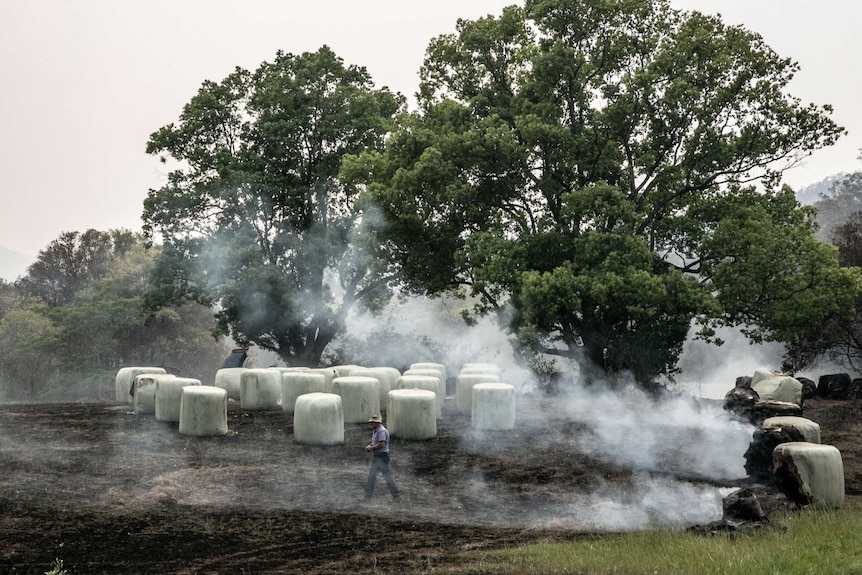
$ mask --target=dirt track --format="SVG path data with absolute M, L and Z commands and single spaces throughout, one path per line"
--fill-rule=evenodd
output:
M 103 403 L 1 405 L 0 414 L 0 573 L 43 574 L 57 558 L 73 574 L 199 573 L 208 574 L 476 572 L 463 552 L 473 549 L 508 546 L 540 540 L 565 540 L 610 528 L 599 522 L 617 513 L 620 529 L 631 528 L 630 518 L 654 524 L 690 524 L 694 519 L 681 516 L 668 498 L 646 509 L 630 496 L 645 480 L 667 486 L 672 497 L 689 498 L 708 507 L 716 488 L 740 483 L 707 475 L 681 460 L 688 457 L 679 436 L 697 437 L 697 430 L 678 428 L 662 431 L 669 440 L 651 467 L 610 456 L 614 449 L 583 449 L 590 426 L 558 408 L 560 400 L 521 397 L 518 406 L 518 426 L 515 432 L 476 432 L 448 401 L 435 439 L 421 442 L 392 440 L 393 468 L 403 492 L 401 504 L 393 505 L 380 479 L 375 501 L 363 504 L 361 496 L 369 459 L 362 448 L 371 433 L 365 424 L 346 424 L 344 445 L 328 447 L 299 446 L 292 439 L 292 418 L 280 412 L 247 412 L 231 402 L 227 437 L 201 438 L 181 436 L 175 425 L 132 413 L 126 405 Z M 862 402 L 807 401 L 805 415 L 821 424 L 824 443 L 835 445 L 842 452 L 848 496 L 862 495 L 862 450 L 857 443 L 862 426 Z

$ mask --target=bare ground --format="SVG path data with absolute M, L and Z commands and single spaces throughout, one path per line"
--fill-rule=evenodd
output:
M 588 427 L 559 409 L 560 399 L 520 396 L 516 431 L 479 432 L 471 429 L 469 416 L 457 413 L 448 399 L 435 440 L 421 441 L 392 440 L 393 469 L 403 494 L 401 503 L 392 503 L 380 479 L 374 501 L 365 504 L 361 496 L 369 461 L 363 449 L 371 434 L 366 424 L 346 424 L 344 445 L 324 447 L 298 445 L 292 438 L 292 417 L 281 412 L 245 411 L 231 401 L 228 436 L 205 438 L 182 436 L 176 426 L 113 403 L 0 404 L 0 574 L 43 574 L 57 558 L 71 574 L 189 574 L 482 573 L 468 552 L 548 540 L 563 541 L 631 528 L 626 519 L 639 519 L 650 524 L 692 524 L 692 517 L 677 516 L 673 503 L 656 503 L 646 511 L 626 500 L 645 477 L 666 484 L 681 497 L 709 500 L 719 487 L 732 487 L 745 481 L 711 477 L 673 461 L 678 450 L 670 439 L 662 461 L 645 470 L 583 446 L 576 438 L 590 435 Z M 848 497 L 862 495 L 862 401 L 814 400 L 806 402 L 804 415 L 821 424 L 823 441 L 841 450 Z M 667 437 L 693 434 L 693 430 L 675 429 Z

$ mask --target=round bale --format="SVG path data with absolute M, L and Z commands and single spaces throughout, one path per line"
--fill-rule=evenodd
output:
M 463 374 L 482 373 L 490 373 L 498 375 L 498 376 L 502 374 L 502 369 L 497 364 L 491 363 L 480 363 L 475 362 L 471 363 L 465 363 L 462 367 L 459 373 Z
M 755 370 L 750 382 L 749 386 L 753 386 L 757 382 L 775 377 L 785 375 L 781 373 L 763 368 L 759 368 Z
M 240 367 L 224 368 L 218 369 L 215 376 L 214 385 L 215 386 L 226 390 L 228 398 L 236 401 L 240 401 L 241 376 L 246 368 Z
M 764 427 L 778 427 L 784 430 L 794 441 L 821 444 L 821 429 L 819 424 L 807 418 L 795 416 L 776 416 L 765 419 L 762 425 Z
M 818 507 L 839 508 L 843 506 L 845 489 L 843 463 L 840 452 L 833 446 L 801 442 L 789 442 L 777 445 L 773 451 L 773 477 L 777 486 L 789 500 L 800 506 L 814 505 Z
M 324 374 L 320 373 L 314 373 L 310 371 L 294 371 L 281 373 L 282 383 L 281 399 L 282 409 L 285 414 L 292 415 L 295 413 L 295 403 L 297 398 L 302 395 L 310 393 L 324 393 L 326 386 L 326 378 Z
M 179 426 L 179 433 L 183 435 L 200 436 L 219 436 L 227 434 L 228 430 L 227 421 L 227 393 L 225 389 L 212 386 L 196 386 L 192 385 L 183 387 L 181 394 Z
M 155 414 L 155 402 L 157 382 L 162 379 L 171 379 L 177 377 L 169 373 L 145 373 L 135 377 L 133 384 L 133 400 L 134 412 L 137 414 Z
M 310 371 L 313 373 L 319 373 L 325 376 L 325 393 L 332 393 L 332 382 L 334 378 L 338 376 L 337 372 L 332 368 L 312 368 Z
M 500 381 L 499 376 L 493 373 L 462 373 L 456 376 L 456 391 L 455 395 L 457 412 L 470 414 L 472 411 L 472 387 L 477 384 L 484 383 L 495 383 Z
M 282 378 L 281 372 L 265 368 L 247 369 L 240 374 L 240 403 L 243 409 L 250 410 L 271 410 L 280 408 L 279 402 L 281 398 Z
M 437 430 L 436 423 L 436 415 L 437 405 L 435 392 L 417 389 L 396 389 L 388 393 L 387 428 L 392 437 L 410 440 L 424 440 L 436 437 Z
M 798 406 L 802 406 L 802 384 L 796 379 L 790 376 L 782 375 L 776 375 L 774 377 L 753 381 L 751 388 L 757 392 L 761 402 L 775 401 L 795 404 Z
M 333 393 L 341 397 L 345 423 L 366 423 L 372 414 L 380 414 L 380 400 L 378 388 L 379 384 L 377 378 L 358 376 L 344 376 L 333 379 Z
M 516 398 L 514 386 L 504 383 L 480 383 L 472 386 L 472 399 L 471 424 L 473 428 L 483 430 L 509 430 L 514 429 L 516 416 Z
M 415 362 L 410 365 L 410 369 L 435 369 L 439 371 L 442 385 L 442 397 L 444 400 L 447 392 L 447 378 L 448 376 L 446 367 L 444 364 L 432 362 Z
M 443 402 L 440 397 L 439 384 L 439 378 L 435 375 L 410 375 L 406 370 L 404 375 L 400 376 L 396 382 L 396 389 L 417 389 L 434 392 L 435 396 L 436 412 L 436 416 L 438 419 L 442 417 L 442 410 Z
M 415 376 L 426 376 L 433 377 L 438 380 L 438 385 L 437 398 L 441 408 L 445 400 L 446 390 L 446 385 L 445 378 L 440 370 L 435 368 L 412 368 L 405 370 L 404 375 Z
M 155 417 L 157 421 L 172 422 L 178 422 L 180 417 L 180 408 L 182 393 L 182 389 L 187 386 L 201 386 L 200 380 L 192 378 L 179 377 L 158 379 L 156 383 L 155 404 Z
M 393 387 L 393 382 L 391 379 L 391 373 L 386 370 L 378 368 L 370 368 L 360 367 L 350 371 L 348 376 L 354 376 L 371 377 L 377 379 L 378 383 L 379 403 L 381 410 L 386 409 L 387 394 Z
M 329 445 L 344 444 L 344 420 L 342 406 L 342 399 L 339 395 L 327 393 L 313 392 L 296 397 L 294 412 L 294 438 L 297 443 L 309 445 Z
M 166 374 L 166 370 L 161 367 L 148 367 L 126 367 L 119 369 L 115 378 L 115 395 L 116 401 L 130 405 L 134 402 L 132 394 L 134 380 L 136 376 L 144 373 Z

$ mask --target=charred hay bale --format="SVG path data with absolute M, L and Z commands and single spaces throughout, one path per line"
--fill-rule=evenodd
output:
M 841 400 L 853 399 L 855 396 L 855 389 L 848 373 L 837 373 L 822 375 L 819 378 L 817 388 L 817 395 L 823 398 Z
M 738 522 L 736 523 L 747 522 L 762 523 L 768 521 L 767 516 L 754 490 L 749 488 L 746 488 L 735 491 L 724 498 L 723 503 L 723 518 L 728 521 Z
M 753 481 L 767 485 L 774 486 L 773 471 L 773 451 L 778 445 L 792 441 L 790 436 L 783 428 L 774 427 L 770 428 L 760 428 L 755 430 L 752 435 L 752 440 L 744 455 L 745 462 L 744 467 L 747 474 Z
M 746 387 L 735 387 L 726 394 L 724 398 L 723 409 L 730 412 L 744 420 L 751 421 L 754 407 L 759 400 L 757 392 L 750 388 Z
M 801 417 L 803 413 L 802 407 L 794 403 L 775 401 L 759 401 L 753 406 L 751 422 L 756 425 L 761 425 L 766 418 L 781 416 L 792 416 Z
M 817 394 L 817 383 L 810 379 L 805 377 L 798 377 L 797 379 L 802 385 L 802 397 L 803 401 L 814 398 Z
M 735 385 L 736 388 L 746 388 L 746 389 L 751 387 L 752 380 L 752 376 L 740 376 L 736 378 Z

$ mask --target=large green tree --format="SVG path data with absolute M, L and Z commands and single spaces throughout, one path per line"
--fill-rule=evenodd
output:
M 329 342 L 339 333 L 349 310 L 360 301 L 370 301 L 381 294 L 387 280 L 362 249 L 361 226 L 363 214 L 355 209 L 355 193 L 336 179 L 343 156 L 380 148 L 404 99 L 386 89 L 375 89 L 366 69 L 347 65 L 326 46 L 315 52 L 296 55 L 279 52 L 273 62 L 265 62 L 253 73 L 239 68 L 220 83 L 206 81 L 183 110 L 178 122 L 164 127 L 151 135 L 146 150 L 175 163 L 165 186 L 150 192 L 145 204 L 144 219 L 147 232 L 164 243 L 150 302 L 153 307 L 190 298 L 216 304 L 219 329 L 241 344 L 253 343 L 275 352 L 292 364 L 315 365 Z
M 414 292 L 454 291 L 480 298 L 476 311 L 504 310 L 509 327 L 536 350 L 578 359 L 585 378 L 628 371 L 646 385 L 660 375 L 672 375 L 692 320 L 700 321 L 704 338 L 718 325 L 744 325 L 755 340 L 783 340 L 796 330 L 851 311 L 860 284 L 857 271 L 838 269 L 834 250 L 813 240 L 812 214 L 800 208 L 789 190 L 778 186 L 781 172 L 815 149 L 832 144 L 844 131 L 829 119 L 829 106 L 804 105 L 785 91 L 798 66 L 774 53 L 757 34 L 709 15 L 673 10 L 665 0 L 528 0 L 523 7 L 508 7 L 499 16 L 458 22 L 457 31 L 432 40 L 421 72 L 420 107 L 389 140 L 385 153 L 364 155 L 345 162 L 343 177 L 365 191 L 365 201 L 382 209 L 387 225 L 377 228 L 377 242 Z

